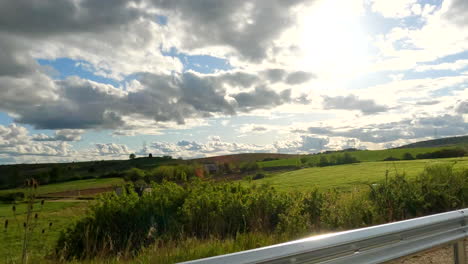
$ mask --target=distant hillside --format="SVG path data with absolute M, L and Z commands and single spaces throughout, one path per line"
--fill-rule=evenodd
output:
M 453 146 L 468 147 L 468 136 L 461 136 L 457 137 L 450 137 L 438 139 L 423 141 L 418 142 L 406 145 L 397 148 L 416 148 L 437 147 L 451 147 Z
M 262 161 L 266 159 L 279 159 L 296 158 L 302 155 L 292 154 L 267 153 L 243 153 L 241 154 L 237 154 L 218 156 L 204 158 L 200 158 L 191 160 L 192 161 L 203 163 L 214 162 L 220 163 L 229 162 L 237 162 L 258 161 Z
M 149 169 L 164 164 L 172 164 L 183 163 L 186 161 L 172 159 L 169 157 L 156 157 L 150 158 L 142 157 L 130 160 L 109 160 L 63 163 L 22 164 L 4 165 L 0 165 L 0 189 L 10 187 L 21 185 L 25 179 L 32 177 L 38 179 L 41 183 L 60 182 L 72 180 L 87 179 L 101 177 L 119 177 L 122 172 L 131 168 Z

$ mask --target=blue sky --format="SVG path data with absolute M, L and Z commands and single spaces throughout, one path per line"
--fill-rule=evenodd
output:
M 285 2 L 281 1 L 207 1 L 203 3 L 177 0 L 159 3 L 143 0 L 143 6 L 122 2 L 109 9 L 91 2 L 81 3 L 81 8 L 74 8 L 72 1 L 64 1 L 62 7 L 51 4 L 17 6 L 13 3 L 0 3 L 0 91 L 3 96 L 0 102 L 0 163 L 57 162 L 79 160 L 122 159 L 133 153 L 140 155 L 168 155 L 187 158 L 247 152 L 315 153 L 326 150 L 347 148 L 380 149 L 438 137 L 466 135 L 468 130 L 468 32 L 467 7 L 462 0 L 394 0 L 334 0 Z M 64 14 L 60 8 L 68 8 L 69 15 L 42 17 L 45 13 Z

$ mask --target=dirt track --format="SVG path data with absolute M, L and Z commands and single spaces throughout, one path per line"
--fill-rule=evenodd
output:
M 88 196 L 93 196 L 97 195 L 101 193 L 112 191 L 114 190 L 114 187 L 104 187 L 100 188 L 94 188 L 79 190 L 66 191 L 62 192 L 58 192 L 43 194 L 40 196 L 45 197 L 52 197 L 50 198 L 59 197 L 67 197 Z

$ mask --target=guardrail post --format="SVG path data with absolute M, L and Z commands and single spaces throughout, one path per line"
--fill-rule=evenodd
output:
M 465 239 L 458 241 L 454 244 L 454 263 L 457 264 L 467 264 L 465 241 Z

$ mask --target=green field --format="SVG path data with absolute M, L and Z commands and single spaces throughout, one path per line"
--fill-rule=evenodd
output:
M 74 220 L 83 216 L 85 212 L 88 202 L 82 201 L 46 201 L 42 209 L 39 202 L 34 205 L 34 213 L 38 214 L 37 220 L 32 220 L 35 227 L 32 232 L 30 247 L 31 257 L 38 256 L 43 256 L 51 252 L 52 247 L 56 242 L 60 232 L 69 226 Z M 21 255 L 21 251 L 24 231 L 23 224 L 26 218 L 26 204 L 16 204 L 16 213 L 13 213 L 12 204 L 0 204 L 0 220 L 2 227 L 2 232 L 0 232 L 0 239 L 2 246 L 0 249 L 0 263 L 8 263 L 10 258 L 17 261 L 14 263 L 20 263 L 18 259 Z M 4 224 L 7 219 L 9 223 L 7 229 L 4 228 Z M 44 233 L 41 232 L 44 228 Z M 51 227 L 48 226 L 52 223 Z
M 431 148 L 410 148 L 396 149 L 374 150 L 364 150 L 345 152 L 356 158 L 361 162 L 365 162 L 382 161 L 388 157 L 392 157 L 402 159 L 405 153 L 410 153 L 414 157 L 419 154 L 425 153 L 432 152 L 443 149 L 451 148 L 453 147 L 435 147 Z M 295 158 L 283 159 L 268 161 L 257 162 L 261 168 L 277 167 L 288 166 L 301 166 L 300 158 L 296 157 Z M 344 152 L 338 152 L 332 153 L 311 155 L 303 156 L 309 161 L 314 160 L 318 161 L 321 156 L 329 157 L 335 155 L 343 155 Z
M 39 186 L 37 190 L 37 194 L 45 194 L 49 193 L 70 191 L 87 189 L 92 188 L 99 188 L 108 187 L 121 184 L 123 183 L 123 179 L 119 178 L 104 178 L 100 179 L 92 179 L 72 181 L 45 185 Z M 24 192 L 27 190 L 23 188 L 17 188 L 15 189 L 0 190 L 0 195 L 13 192 Z
M 43 206 L 40 205 L 40 199 L 38 199 L 34 205 L 33 214 L 38 214 L 38 218 L 33 220 L 35 228 L 32 233 L 30 252 L 33 253 L 31 257 L 42 256 L 48 253 L 56 242 L 60 232 L 66 228 L 76 219 L 83 217 L 86 209 L 89 202 L 80 200 L 69 199 L 65 200 L 46 200 Z M 0 247 L 0 263 L 9 263 L 8 258 L 17 258 L 21 255 L 21 251 L 24 231 L 23 224 L 26 220 L 26 203 L 20 202 L 15 205 L 15 213 L 13 210 L 13 204 L 0 203 L 0 222 L 2 226 L 2 231 L 0 234 L 0 241 L 2 241 L 2 247 Z M 68 191 L 80 190 L 113 186 L 123 183 L 123 179 L 119 178 L 105 178 L 103 179 L 94 179 L 73 181 L 39 186 L 37 190 L 37 194 L 43 194 Z M 23 188 L 18 188 L 0 191 L 0 195 L 17 191 L 28 192 Z M 4 229 L 4 222 L 8 220 L 8 228 Z M 53 225 L 49 229 L 49 222 Z M 42 233 L 43 228 L 45 232 Z
M 464 168 L 468 167 L 468 156 L 461 158 L 438 159 L 426 160 L 397 161 L 381 162 L 368 162 L 334 166 L 309 168 L 282 173 L 274 174 L 263 179 L 253 181 L 254 183 L 259 184 L 267 183 L 280 190 L 289 191 L 305 191 L 315 187 L 322 189 L 336 188 L 340 190 L 349 190 L 356 187 L 361 187 L 367 184 L 371 184 L 385 178 L 386 171 L 388 170 L 390 176 L 395 175 L 395 172 L 404 173 L 409 177 L 413 177 L 422 172 L 426 166 L 436 164 L 455 164 L 455 168 Z

